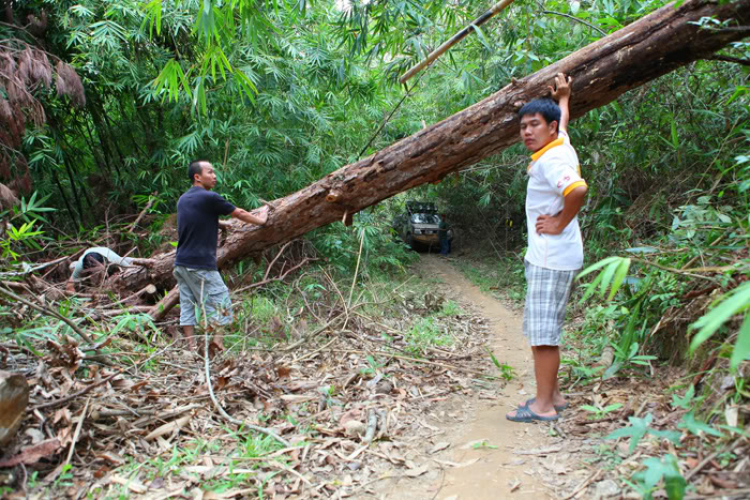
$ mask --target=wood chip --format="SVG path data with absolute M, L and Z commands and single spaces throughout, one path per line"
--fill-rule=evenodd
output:
M 184 425 L 191 419 L 193 415 L 189 414 L 182 417 L 178 419 L 163 425 L 159 427 L 143 438 L 147 441 L 152 440 L 158 437 L 166 435 L 178 430 Z
M 515 492 L 521 485 L 522 484 L 521 481 L 516 478 L 510 485 L 509 483 L 510 488 L 510 492 Z
M 469 460 L 465 462 L 458 463 L 446 460 L 432 459 L 436 462 L 443 465 L 455 468 L 462 468 L 470 466 L 474 464 L 479 461 L 479 458 L 475 458 Z

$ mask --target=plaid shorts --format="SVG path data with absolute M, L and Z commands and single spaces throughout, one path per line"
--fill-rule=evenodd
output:
M 175 266 L 173 274 L 177 280 L 180 294 L 180 326 L 197 325 L 196 316 L 202 320 L 203 310 L 208 319 L 212 324 L 225 325 L 231 323 L 233 318 L 229 291 L 218 271 L 187 268 L 180 266 Z
M 527 284 L 527 291 L 523 319 L 523 333 L 531 346 L 559 346 L 567 304 L 572 288 L 572 281 L 579 271 L 560 271 L 543 268 L 524 261 Z

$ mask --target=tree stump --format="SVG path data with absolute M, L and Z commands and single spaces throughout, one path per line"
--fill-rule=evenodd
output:
M 0 447 L 3 447 L 11 441 L 22 421 L 29 399 L 29 386 L 24 376 L 7 372 L 0 371 Z

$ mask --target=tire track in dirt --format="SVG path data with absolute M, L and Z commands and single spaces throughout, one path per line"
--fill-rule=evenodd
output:
M 465 307 L 470 307 L 488 320 L 491 331 L 488 346 L 499 360 L 513 367 L 516 376 L 505 387 L 500 398 L 493 400 L 481 399 L 475 390 L 475 396 L 455 396 L 439 404 L 429 416 L 430 424 L 439 429 L 440 441 L 449 442 L 450 446 L 444 451 L 430 456 L 434 465 L 431 473 L 419 478 L 395 478 L 381 484 L 378 490 L 377 498 L 390 499 L 480 500 L 509 498 L 538 500 L 555 497 L 540 481 L 541 460 L 539 456 L 517 454 L 522 450 L 538 450 L 547 448 L 555 444 L 549 435 L 549 427 L 545 425 L 520 424 L 507 421 L 504 415 L 534 393 L 533 367 L 529 350 L 522 336 L 522 320 L 520 312 L 513 312 L 494 298 L 487 295 L 469 281 L 445 259 L 432 255 L 424 255 L 416 270 L 425 277 L 435 277 L 443 282 L 439 292 Z M 485 439 L 489 446 L 471 446 Z M 546 458 L 547 464 L 555 462 L 555 456 Z M 450 463 L 463 465 L 456 468 Z

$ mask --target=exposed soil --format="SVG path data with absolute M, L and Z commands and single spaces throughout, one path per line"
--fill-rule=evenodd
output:
M 428 422 L 436 428 L 431 443 L 421 443 L 417 446 L 424 453 L 444 447 L 442 451 L 430 455 L 434 467 L 425 475 L 415 479 L 401 476 L 381 483 L 378 497 L 392 499 L 487 499 L 508 498 L 529 499 L 558 498 L 558 488 L 572 489 L 570 485 L 582 481 L 569 468 L 570 455 L 561 451 L 561 442 L 550 425 L 517 424 L 506 420 L 505 414 L 534 393 L 533 367 L 528 349 L 521 333 L 521 315 L 493 298 L 486 295 L 470 282 L 445 259 L 432 255 L 425 255 L 416 269 L 424 276 L 441 279 L 440 292 L 465 308 L 481 314 L 489 321 L 491 336 L 488 346 L 499 361 L 513 367 L 514 376 L 497 398 L 485 398 L 480 391 L 470 397 L 454 396 L 442 403 L 428 416 Z

